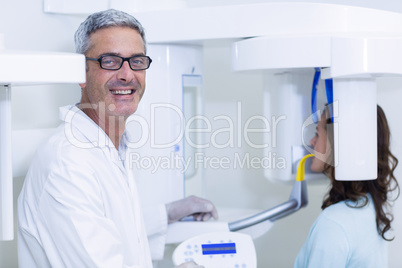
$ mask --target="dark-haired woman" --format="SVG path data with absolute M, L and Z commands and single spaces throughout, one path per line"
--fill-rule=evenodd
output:
M 390 151 L 390 133 L 386 117 L 381 107 L 377 106 L 378 176 L 376 180 L 358 181 L 335 181 L 335 169 L 333 165 L 333 125 L 330 120 L 328 106 L 317 125 L 317 131 L 310 143 L 314 146 L 315 156 L 312 161 L 311 170 L 318 172 L 323 172 L 331 181 L 330 189 L 325 198 L 322 205 L 323 210 L 312 226 L 307 239 L 296 259 L 294 267 L 298 268 L 315 267 L 319 268 L 328 267 L 338 268 L 345 267 L 377 268 L 388 267 L 388 258 L 387 243 L 393 239 L 387 233 L 391 227 L 392 215 L 388 210 L 392 191 L 396 189 L 399 196 L 399 186 L 393 173 L 398 161 Z

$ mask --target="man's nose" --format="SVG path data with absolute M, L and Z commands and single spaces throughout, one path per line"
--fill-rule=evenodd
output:
M 135 75 L 134 76 L 134 71 L 130 68 L 129 63 L 130 62 L 125 61 L 122 66 L 118 71 L 118 79 L 123 81 L 128 82 L 134 79 Z

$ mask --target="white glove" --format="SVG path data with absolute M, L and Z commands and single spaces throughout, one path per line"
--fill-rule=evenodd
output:
M 166 208 L 168 216 L 168 222 L 169 224 L 177 221 L 187 216 L 191 216 L 192 215 L 195 221 L 207 221 L 212 217 L 217 220 L 218 218 L 218 214 L 216 209 L 214 205 L 208 200 L 204 199 L 194 196 L 189 196 L 189 197 L 176 201 L 166 204 Z
M 195 263 L 191 261 L 192 262 L 187 262 L 182 264 L 178 266 L 173 267 L 175 268 L 205 268 L 204 266 L 198 265 Z

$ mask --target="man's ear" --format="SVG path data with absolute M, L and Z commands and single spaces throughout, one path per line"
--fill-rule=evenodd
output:
M 79 85 L 81 89 L 84 89 L 86 87 L 86 83 L 80 83 Z

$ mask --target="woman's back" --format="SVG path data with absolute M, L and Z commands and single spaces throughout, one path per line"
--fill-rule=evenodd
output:
M 295 263 L 295 267 L 331 267 L 338 268 L 342 267 L 365 268 L 376 268 L 387 267 L 388 262 L 387 247 L 387 241 L 383 239 L 378 232 L 375 219 L 376 214 L 370 194 L 368 203 L 365 207 L 360 207 L 365 199 L 361 198 L 359 203 L 348 201 L 342 201 L 332 205 L 323 210 L 313 225 L 306 241 L 299 253 Z M 358 204 L 359 208 L 352 208 Z

